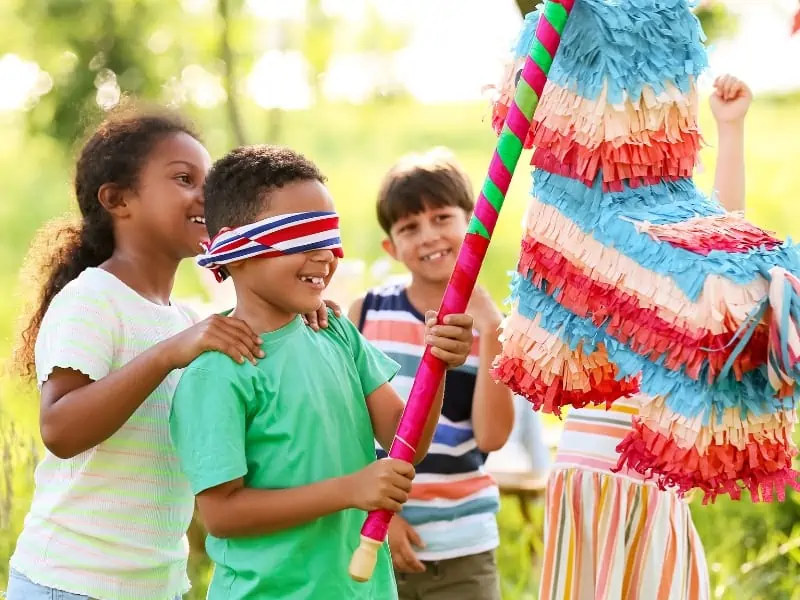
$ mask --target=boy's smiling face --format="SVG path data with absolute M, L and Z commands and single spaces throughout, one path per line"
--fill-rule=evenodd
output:
M 383 248 L 395 259 L 403 263 L 413 275 L 422 278 L 430 283 L 445 283 L 449 280 L 465 235 L 469 216 L 465 210 L 456 206 L 445 206 L 437 208 L 427 208 L 422 212 L 401 218 L 392 225 L 389 238 L 383 241 Z
M 278 311 L 287 315 L 304 314 L 316 311 L 323 302 L 322 296 L 338 266 L 338 259 L 331 250 L 317 250 L 309 252 L 273 257 L 253 257 L 228 266 L 237 290 L 237 295 L 246 294 L 268 304 Z M 265 203 L 266 209 L 257 215 L 255 221 L 284 214 L 313 211 L 335 212 L 334 203 L 326 187 L 318 181 L 298 181 L 270 191 Z

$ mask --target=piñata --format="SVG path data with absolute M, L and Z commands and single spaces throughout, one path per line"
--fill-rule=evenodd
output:
M 529 399 L 537 410 L 560 414 L 563 407 L 609 402 L 641 391 L 646 399 L 632 431 L 620 445 L 619 468 L 628 467 L 680 493 L 699 487 L 709 500 L 726 493 L 738 500 L 744 486 L 755 501 L 784 497 L 786 484 L 799 488 L 792 460 L 797 451 L 792 441 L 798 391 L 800 296 L 800 254 L 798 248 L 747 222 L 740 213 L 727 213 L 715 199 L 698 190 L 692 177 L 703 142 L 698 125 L 698 78 L 707 67 L 703 32 L 688 0 L 576 0 L 526 140 L 533 148 L 533 182 L 519 261 L 512 282 L 512 311 L 502 330 L 503 352 L 495 362 L 494 377 Z M 529 14 L 493 110 L 495 129 L 502 127 L 542 10 Z

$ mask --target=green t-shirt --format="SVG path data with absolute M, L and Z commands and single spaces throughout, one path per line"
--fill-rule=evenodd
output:
M 262 335 L 265 357 L 256 364 L 239 364 L 219 352 L 203 353 L 185 369 L 175 393 L 170 417 L 171 435 L 194 494 L 241 477 L 249 488 L 278 489 L 296 487 L 356 472 L 376 460 L 373 431 L 364 397 L 394 377 L 399 366 L 367 342 L 347 319 L 330 316 L 328 328 L 316 333 L 305 326 L 299 317 L 278 331 Z M 387 544 L 383 545 L 373 577 L 368 583 L 355 583 L 348 575 L 349 559 L 358 545 L 366 512 L 350 509 L 268 535 L 225 539 L 208 536 L 206 550 L 216 565 L 207 600 L 272 599 L 295 600 L 393 600 L 398 597 Z

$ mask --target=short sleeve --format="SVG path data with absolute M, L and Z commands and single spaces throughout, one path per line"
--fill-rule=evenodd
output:
M 382 385 L 392 380 L 400 369 L 400 365 L 370 343 L 346 317 L 336 318 L 332 313 L 328 321 L 342 332 L 352 350 L 355 363 L 365 397 L 369 395 Z
M 207 364 L 202 368 L 188 367 L 184 372 L 174 393 L 170 417 L 170 433 L 183 470 L 195 495 L 205 490 L 242 477 L 247 473 L 245 449 L 247 392 L 238 381 L 207 368 Z
M 200 322 L 202 318 L 195 306 L 189 303 L 186 302 L 174 303 L 189 320 L 192 324 L 196 324 Z
M 67 368 L 76 370 L 97 381 L 109 374 L 113 365 L 115 350 L 121 336 L 121 323 L 120 318 L 107 296 L 99 291 L 80 285 L 75 281 L 65 287 L 54 297 L 43 318 L 35 344 L 35 361 L 38 384 L 44 384 L 56 368 Z

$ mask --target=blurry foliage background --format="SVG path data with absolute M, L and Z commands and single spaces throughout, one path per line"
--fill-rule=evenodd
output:
M 290 19 L 294 2 L 227 0 L 113 0 L 0 0 L 0 65 L 25 66 L 18 74 L 30 78 L 29 95 L 17 108 L 0 105 L 0 266 L 0 358 L 8 358 L 21 308 L 29 291 L 18 277 L 28 243 L 38 226 L 72 208 L 70 181 L 74 153 L 86 131 L 121 94 L 180 106 L 199 123 L 212 156 L 218 156 L 237 143 L 282 142 L 310 155 L 327 174 L 342 217 L 347 256 L 358 258 L 341 271 L 348 280 L 338 288 L 342 302 L 385 272 L 372 206 L 380 177 L 401 154 L 443 144 L 454 150 L 472 175 L 476 188 L 482 181 L 494 143 L 487 104 L 478 101 L 426 106 L 415 101 L 387 66 L 408 40 L 408 28 L 387 19 L 370 3 L 358 23 L 330 12 L 331 1 L 307 0 L 304 20 Z M 783 503 L 763 506 L 723 501 L 709 507 L 694 503 L 696 523 L 706 547 L 716 598 L 779 600 L 800 598 L 800 502 L 794 493 Z M 796 170 L 800 124 L 800 96 L 757 97 L 747 123 L 748 216 L 757 223 L 785 235 L 798 235 L 800 224 L 795 203 L 800 196 L 800 176 Z M 40 455 L 36 391 L 7 375 L 0 380 L 0 588 L 4 588 L 8 562 L 30 501 L 33 469 Z M 541 549 L 542 506 L 533 506 L 533 525 L 523 522 L 516 500 L 505 500 L 501 514 L 502 544 L 498 555 L 506 600 L 535 599 L 539 563 L 531 553 Z M 506 297 L 507 271 L 515 265 L 521 220 L 530 179 L 521 165 L 513 184 L 480 280 L 500 302 Z M 366 57 L 375 85 L 363 92 L 359 104 L 332 101 L 322 92 L 332 59 L 338 52 Z M 311 90 L 302 110 L 284 110 L 280 85 L 258 87 L 251 74 L 268 68 L 277 51 L 305 58 L 305 71 L 286 70 L 286 77 L 305 78 Z M 697 11 L 712 41 L 736 31 L 736 19 L 718 2 L 703 2 Z M 192 530 L 194 599 L 203 598 L 209 568 L 202 551 L 202 531 Z M 177 295 L 209 300 L 194 268 L 187 264 L 180 273 Z M 702 153 L 705 170 L 697 174 L 703 189 L 710 190 L 716 153 L 712 147 Z M 704 105 L 701 119 L 708 142 L 714 141 L 713 121 Z M 528 11 L 535 3 L 517 0 L 521 10 Z

